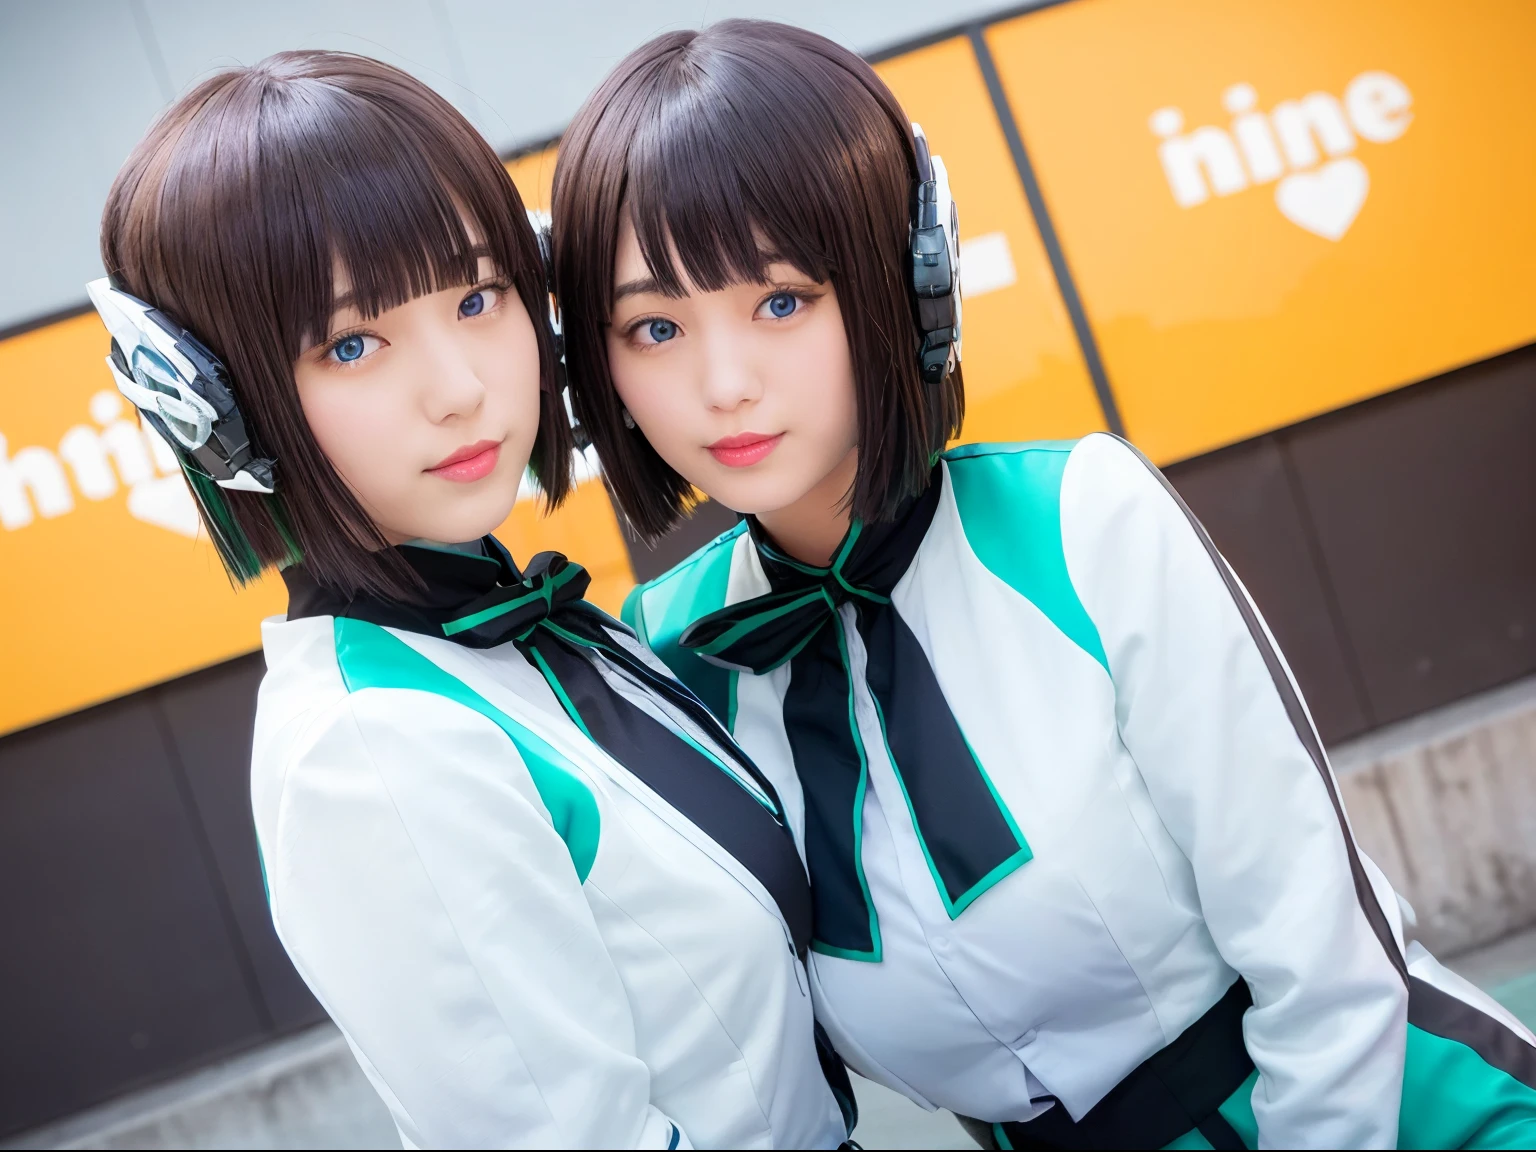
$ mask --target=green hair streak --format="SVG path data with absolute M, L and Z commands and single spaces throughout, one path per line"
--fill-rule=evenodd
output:
M 183 461 L 183 470 L 219 557 L 232 582 L 238 587 L 249 584 L 260 576 L 263 566 L 259 556 L 232 513 L 223 491 L 210 477 Z M 280 569 L 302 561 L 302 551 L 293 532 L 281 499 L 275 496 L 261 496 L 262 500 L 286 547 L 286 555 L 277 562 Z

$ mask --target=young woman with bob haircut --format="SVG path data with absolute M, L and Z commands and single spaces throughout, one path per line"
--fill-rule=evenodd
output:
M 1515 1019 L 1428 956 L 1384 875 L 1356 849 L 1328 765 L 1292 678 L 1244 589 L 1160 473 L 1119 438 L 946 448 L 964 411 L 960 371 L 958 287 L 944 262 L 958 249 L 944 173 L 891 94 L 865 62 L 821 37 L 781 25 L 735 21 L 658 37 L 618 65 L 563 138 L 555 185 L 556 269 L 577 413 L 594 438 L 613 495 L 637 529 L 655 535 L 673 525 L 697 490 L 746 516 L 739 525 L 630 597 L 625 614 L 641 638 L 718 714 L 779 789 L 809 868 L 814 906 L 811 977 L 818 1015 L 849 1066 L 925 1105 L 952 1108 L 987 1147 L 1528 1147 L 1536 1137 L 1536 1046 Z
M 111 332 L 118 384 L 180 456 L 219 552 L 236 583 L 279 567 L 291 594 L 287 616 L 266 621 L 251 794 L 274 925 L 300 973 L 341 1029 L 410 1147 L 835 1147 L 846 1138 L 846 1074 L 817 1041 L 802 961 L 810 920 L 808 885 L 774 790 L 707 711 L 614 621 L 582 600 L 588 576 L 565 557 L 544 552 L 520 568 L 494 538 L 530 469 L 553 507 L 570 488 L 572 439 L 560 386 L 540 242 L 500 161 L 450 104 L 404 73 L 365 57 L 294 51 L 205 80 L 162 115 L 116 178 L 102 224 L 106 280 L 90 288 Z

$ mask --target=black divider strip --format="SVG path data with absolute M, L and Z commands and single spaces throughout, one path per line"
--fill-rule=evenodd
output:
M 997 116 L 1003 130 L 1060 292 L 1069 315 L 1108 428 L 1115 435 L 1125 437 L 1125 428 L 1079 293 L 1046 205 L 1019 128 L 1007 99 L 995 62 L 985 38 L 986 25 L 977 24 L 970 28 L 968 34 Z
M 1409 982 L 1409 1023 L 1431 1034 L 1460 1043 L 1472 1049 L 1488 1064 L 1530 1088 L 1536 1089 L 1536 1050 L 1500 1020 L 1414 975 Z
M 0 329 L 0 342 L 66 321 L 93 311 L 92 305 L 87 301 L 34 317 Z M 103 327 L 103 358 L 106 354 L 106 331 Z

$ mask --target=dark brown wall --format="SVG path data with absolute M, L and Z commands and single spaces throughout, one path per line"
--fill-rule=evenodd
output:
M 258 654 L 0 740 L 0 1136 L 33 1126 L 324 1017 L 283 956 L 266 912 L 250 819 L 247 772 L 255 693 L 262 666 Z M 1302 686 L 1326 740 L 1340 740 L 1536 670 L 1536 353 L 1533 347 L 1168 469 L 1169 475 L 1207 526 L 1264 611 Z M 653 577 L 734 522 L 724 510 L 706 505 L 692 523 L 652 548 L 630 544 L 637 577 Z
M 1168 469 L 1168 475 L 1206 525 L 1264 613 L 1301 684 L 1325 741 L 1336 742 L 1536 671 L 1536 350 L 1535 345 Z
M 324 1017 L 288 962 L 267 917 L 248 799 L 249 751 L 261 657 L 256 654 L 0 740 L 0 1096 L 0 1136 L 31 1127 Z

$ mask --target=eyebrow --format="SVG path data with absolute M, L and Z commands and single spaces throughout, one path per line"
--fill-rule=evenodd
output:
M 625 282 L 616 287 L 613 299 L 615 305 L 624 298 L 634 295 L 656 294 L 667 295 L 654 277 L 647 276 Z M 778 264 L 789 264 L 793 266 L 791 262 L 776 252 L 762 252 L 762 262 L 765 269 Z
M 332 309 L 332 324 L 336 314 L 346 309 L 355 307 L 357 300 L 356 292 L 348 292 L 340 296 L 334 298 Z M 484 244 L 479 244 L 471 248 L 467 254 L 471 258 L 478 264 L 479 260 L 492 258 L 492 254 L 488 246 Z
M 614 299 L 615 303 L 629 296 L 648 294 L 662 294 L 661 286 L 654 277 L 647 276 L 637 279 L 628 281 L 617 286 L 614 293 Z

